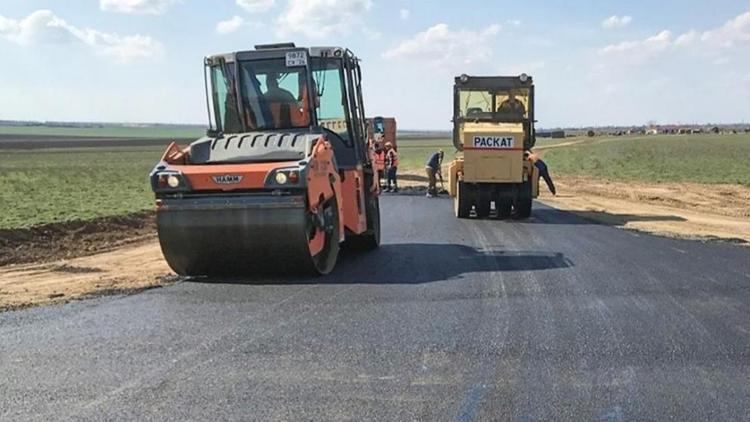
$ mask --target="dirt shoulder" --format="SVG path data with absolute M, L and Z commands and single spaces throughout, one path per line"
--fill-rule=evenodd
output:
M 88 256 L 43 263 L 13 265 L 0 267 L 0 310 L 16 309 L 40 304 L 59 303 L 90 296 L 139 290 L 160 286 L 175 280 L 164 260 L 157 241 L 153 238 L 141 243 L 131 244 L 111 251 Z
M 105 217 L 87 221 L 76 221 L 47 224 L 23 229 L 0 229 L 0 267 L 11 264 L 48 262 L 94 254 L 115 249 L 133 243 L 155 238 L 156 234 L 155 218 L 153 211 L 122 216 Z
M 0 230 L 0 310 L 15 309 L 34 305 L 63 302 L 87 296 L 136 290 L 157 286 L 169 282 L 171 272 L 162 257 L 157 240 L 153 213 L 142 213 L 127 216 L 102 218 L 91 221 L 81 221 L 51 224 L 25 229 Z
M 541 201 L 554 207 L 573 212 L 588 219 L 602 223 L 656 234 L 695 239 L 718 239 L 740 243 L 750 243 L 750 188 L 737 185 L 714 185 L 690 183 L 670 183 L 650 184 L 639 182 L 604 181 L 573 177 L 559 177 L 555 180 L 559 194 L 556 198 L 544 191 L 540 197 Z

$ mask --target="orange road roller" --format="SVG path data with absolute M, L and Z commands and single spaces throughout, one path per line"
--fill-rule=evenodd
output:
M 204 69 L 209 125 L 206 135 L 183 148 L 172 142 L 149 176 L 156 199 L 157 230 L 162 251 L 167 262 L 177 274 L 186 276 L 247 275 L 259 272 L 328 274 L 335 268 L 341 244 L 359 249 L 375 249 L 380 243 L 379 189 L 368 146 L 359 61 L 350 50 L 338 47 L 300 48 L 287 43 L 257 46 L 252 50 L 205 57 Z

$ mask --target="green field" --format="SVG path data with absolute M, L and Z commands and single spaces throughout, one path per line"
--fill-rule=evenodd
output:
M 163 153 L 163 147 L 154 147 L 106 147 L 24 151 L 0 150 L 0 228 L 26 227 L 45 223 L 93 218 L 100 216 L 119 215 L 152 208 L 153 199 L 147 179 L 147 175 Z
M 0 150 L 0 228 L 26 227 L 45 223 L 85 219 L 136 212 L 153 208 L 153 198 L 147 179 L 147 174 L 162 154 L 163 146 L 149 147 L 108 147 L 35 150 Z M 710 135 L 595 138 L 591 139 L 573 138 L 565 141 L 582 141 L 578 144 L 549 149 L 544 152 L 544 158 L 554 175 L 577 175 L 617 180 L 666 181 L 688 181 L 704 183 L 735 183 L 750 186 L 750 177 L 744 165 L 750 154 L 750 135 Z M 400 171 L 421 174 L 426 160 L 438 149 L 445 150 L 447 164 L 455 154 L 450 139 L 410 139 L 399 142 Z M 544 140 L 539 142 L 539 147 L 562 142 Z
M 10 126 L 0 125 L 0 135 L 19 135 L 52 136 L 89 137 L 139 138 L 166 138 L 189 139 L 196 139 L 203 135 L 204 130 L 197 128 L 190 127 L 158 126 L 146 126 L 142 127 L 134 126 L 77 127 L 30 126 Z
M 584 176 L 615 180 L 633 180 L 651 182 L 684 182 L 741 184 L 750 187 L 750 173 L 747 168 L 747 159 L 750 155 L 750 134 L 724 135 L 712 135 L 670 135 L 583 139 L 580 144 L 549 149 L 544 152 L 544 159 L 553 174 Z
M 414 172 L 423 173 L 425 165 L 429 158 L 436 152 L 441 149 L 445 152 L 444 164 L 450 161 L 454 155 L 455 150 L 450 139 L 409 139 L 398 141 L 399 169 L 400 172 Z

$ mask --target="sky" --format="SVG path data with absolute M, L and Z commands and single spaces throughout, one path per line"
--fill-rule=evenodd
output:
M 538 126 L 547 128 L 581 126 L 750 122 L 750 0 L 663 0 L 659 1 L 563 0 L 533 1 L 480 0 L 446 1 L 379 0 L 0 0 L 0 120 L 28 120 L 113 122 L 206 123 L 202 59 L 209 54 L 252 49 L 255 44 L 292 41 L 299 46 L 342 46 L 350 48 L 362 61 L 366 114 L 397 117 L 400 129 L 450 129 L 453 77 L 465 73 L 472 75 L 532 75 L 535 81 Z

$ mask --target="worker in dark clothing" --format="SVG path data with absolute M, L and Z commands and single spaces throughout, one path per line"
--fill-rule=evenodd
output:
M 427 197 L 432 197 L 437 196 L 438 192 L 436 186 L 438 175 L 442 180 L 441 167 L 444 155 L 443 151 L 439 149 L 439 151 L 432 155 L 426 164 L 425 170 L 428 178 L 429 184 L 428 188 Z
M 528 160 L 531 161 L 538 170 L 540 175 L 545 181 L 550 191 L 553 195 L 556 195 L 556 188 L 549 173 L 546 163 L 542 160 L 535 154 L 529 151 L 528 150 L 525 154 Z
M 515 93 L 511 92 L 506 100 L 502 102 L 498 109 L 498 112 L 508 114 L 520 115 L 524 116 L 526 112 L 524 104 L 518 99 L 516 97 Z
M 397 174 L 398 162 L 398 154 L 392 143 L 388 142 L 385 144 L 386 152 L 386 160 L 385 160 L 387 180 L 386 192 L 398 192 Z
M 293 94 L 287 90 L 279 87 L 278 82 L 278 75 L 275 73 L 270 73 L 266 76 L 267 92 L 263 95 L 267 102 L 288 103 L 292 103 L 297 102 Z

